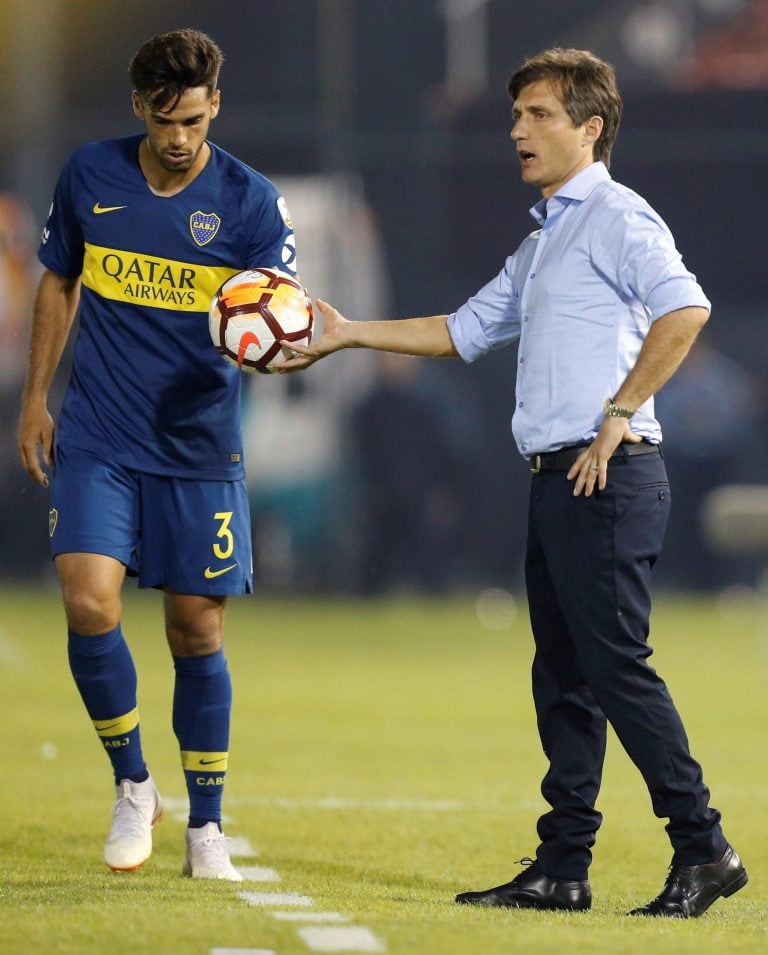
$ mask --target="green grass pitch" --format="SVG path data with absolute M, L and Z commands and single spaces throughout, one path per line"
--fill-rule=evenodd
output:
M 0 787 L 0 953 L 79 955 L 206 955 L 216 949 L 263 950 L 288 955 L 313 952 L 301 930 L 316 923 L 278 919 L 275 910 L 338 914 L 364 930 L 392 955 L 505 955 L 509 953 L 755 953 L 768 951 L 768 626 L 765 609 L 746 604 L 724 615 L 716 601 L 658 599 L 652 623 L 653 660 L 670 685 L 727 831 L 751 874 L 747 888 L 691 922 L 629 919 L 626 908 L 648 901 L 660 890 L 671 855 L 661 821 L 653 817 L 643 782 L 612 736 L 599 806 L 605 817 L 592 864 L 593 910 L 580 914 L 480 911 L 453 904 L 455 892 L 505 882 L 520 869 L 513 862 L 535 849 L 535 821 L 543 806 L 538 787 L 543 770 L 529 691 L 531 641 L 524 606 L 505 628 L 482 626 L 473 599 L 351 601 L 242 598 L 230 602 L 226 646 L 236 694 L 225 809 L 227 834 L 249 842 L 258 854 L 237 864 L 272 868 L 281 881 L 224 885 L 182 878 L 184 790 L 176 745 L 171 729 L 172 665 L 162 636 L 160 595 L 126 590 L 124 628 L 139 667 L 139 704 L 146 757 L 171 810 L 156 831 L 154 855 L 140 871 L 114 875 L 100 861 L 113 793 L 108 765 L 68 674 L 61 602 L 54 588 L 0 589 L 0 719 L 4 773 Z M 247 904 L 241 891 L 297 893 L 312 899 L 310 908 Z

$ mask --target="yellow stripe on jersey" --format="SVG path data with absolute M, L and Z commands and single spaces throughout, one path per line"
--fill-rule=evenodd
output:
M 99 720 L 92 720 L 97 733 L 101 737 L 110 737 L 124 735 L 132 731 L 139 724 L 139 718 L 138 709 L 135 708 L 125 714 L 111 719 Z
M 207 312 L 212 298 L 220 286 L 239 270 L 233 268 L 208 266 L 102 247 L 86 242 L 82 279 L 85 286 L 104 298 L 135 305 L 187 312 Z
M 182 766 L 184 770 L 189 771 L 223 772 L 227 770 L 228 752 L 211 752 L 185 751 L 181 751 Z

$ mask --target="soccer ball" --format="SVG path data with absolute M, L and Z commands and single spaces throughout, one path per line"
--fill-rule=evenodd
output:
M 209 330 L 214 346 L 223 358 L 244 372 L 269 374 L 274 371 L 273 363 L 289 357 L 291 352 L 279 344 L 281 340 L 310 344 L 313 325 L 313 307 L 308 293 L 294 277 L 273 267 L 239 272 L 224 282 L 213 298 L 209 310 Z

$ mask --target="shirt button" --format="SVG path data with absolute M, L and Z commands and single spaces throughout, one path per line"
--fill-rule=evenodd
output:
M 520 364 L 524 363 L 525 358 L 521 356 L 519 359 L 519 362 Z
M 530 279 L 534 279 L 536 273 L 534 272 L 532 272 L 529 277 Z
M 529 320 L 529 316 L 527 315 L 526 314 L 523 318 L 523 321 L 526 322 Z
M 521 408 L 524 406 L 524 402 L 522 401 L 521 400 L 518 404 L 518 407 Z
M 520 450 L 524 452 L 527 450 L 527 446 L 523 444 L 524 445 L 520 445 Z

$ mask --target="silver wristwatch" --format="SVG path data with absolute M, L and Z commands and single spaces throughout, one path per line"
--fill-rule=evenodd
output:
M 618 417 L 627 419 L 631 419 L 635 413 L 635 411 L 624 408 L 617 405 L 611 396 L 604 401 L 603 410 L 604 415 L 612 417 Z

